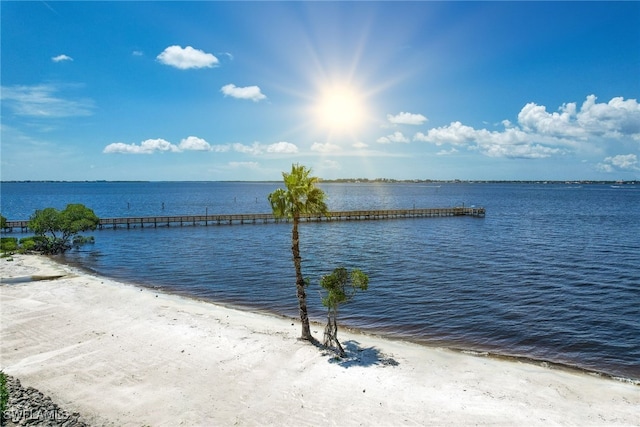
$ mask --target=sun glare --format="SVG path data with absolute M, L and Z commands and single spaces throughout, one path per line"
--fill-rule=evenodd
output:
M 361 125 L 365 115 L 363 102 L 359 95 L 352 89 L 348 87 L 335 86 L 325 89 L 320 95 L 316 109 L 316 113 L 321 126 L 332 131 L 354 131 Z

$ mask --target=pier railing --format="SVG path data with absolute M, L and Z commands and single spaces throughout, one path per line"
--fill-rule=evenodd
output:
M 224 225 L 289 222 L 288 218 L 277 218 L 271 213 L 257 213 L 255 214 L 191 215 L 101 218 L 97 229 L 113 228 L 159 227 L 199 225 Z M 299 219 L 303 222 L 343 221 L 375 220 L 390 219 L 440 217 L 462 216 L 485 217 L 485 209 L 481 207 L 449 207 L 443 208 L 405 209 L 377 210 L 332 211 L 325 215 L 302 215 Z M 28 232 L 28 220 L 7 221 L 5 231 L 12 231 L 19 228 L 23 232 Z

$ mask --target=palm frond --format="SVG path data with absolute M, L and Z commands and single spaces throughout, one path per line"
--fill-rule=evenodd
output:
M 317 177 L 310 176 L 312 170 L 298 164 L 293 164 L 290 173 L 283 172 L 283 178 L 286 189 L 279 188 L 268 196 L 274 215 L 278 217 L 287 217 L 291 218 L 296 217 L 302 214 L 325 214 L 329 211 L 325 201 L 326 197 L 324 192 L 316 186 L 319 180 Z

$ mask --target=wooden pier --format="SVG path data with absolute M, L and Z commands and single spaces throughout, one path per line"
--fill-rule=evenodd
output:
M 260 223 L 264 224 L 286 222 L 291 220 L 284 218 L 280 219 L 269 213 L 259 213 L 255 214 L 192 215 L 101 218 L 97 229 L 139 228 L 150 227 L 154 228 L 161 227 L 178 226 L 252 224 Z M 300 217 L 301 222 L 352 221 L 415 218 L 464 216 L 485 217 L 485 209 L 481 207 L 450 207 L 444 208 L 378 210 L 333 211 L 326 215 L 304 215 Z M 23 232 L 28 232 L 28 220 L 7 221 L 7 227 L 3 230 L 11 232 L 14 228 L 19 229 Z

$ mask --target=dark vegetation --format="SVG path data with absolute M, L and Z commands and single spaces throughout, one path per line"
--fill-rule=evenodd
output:
M 36 235 L 18 240 L 14 237 L 2 237 L 0 249 L 4 257 L 16 253 L 38 252 L 49 255 L 63 253 L 74 246 L 78 246 L 87 243 L 92 243 L 95 239 L 90 236 L 83 236 L 78 233 L 96 229 L 99 219 L 92 210 L 81 204 L 69 204 L 65 209 L 60 211 L 51 207 L 40 210 L 36 210 L 29 220 L 28 226 Z M 6 217 L 0 216 L 0 228 L 6 228 Z

